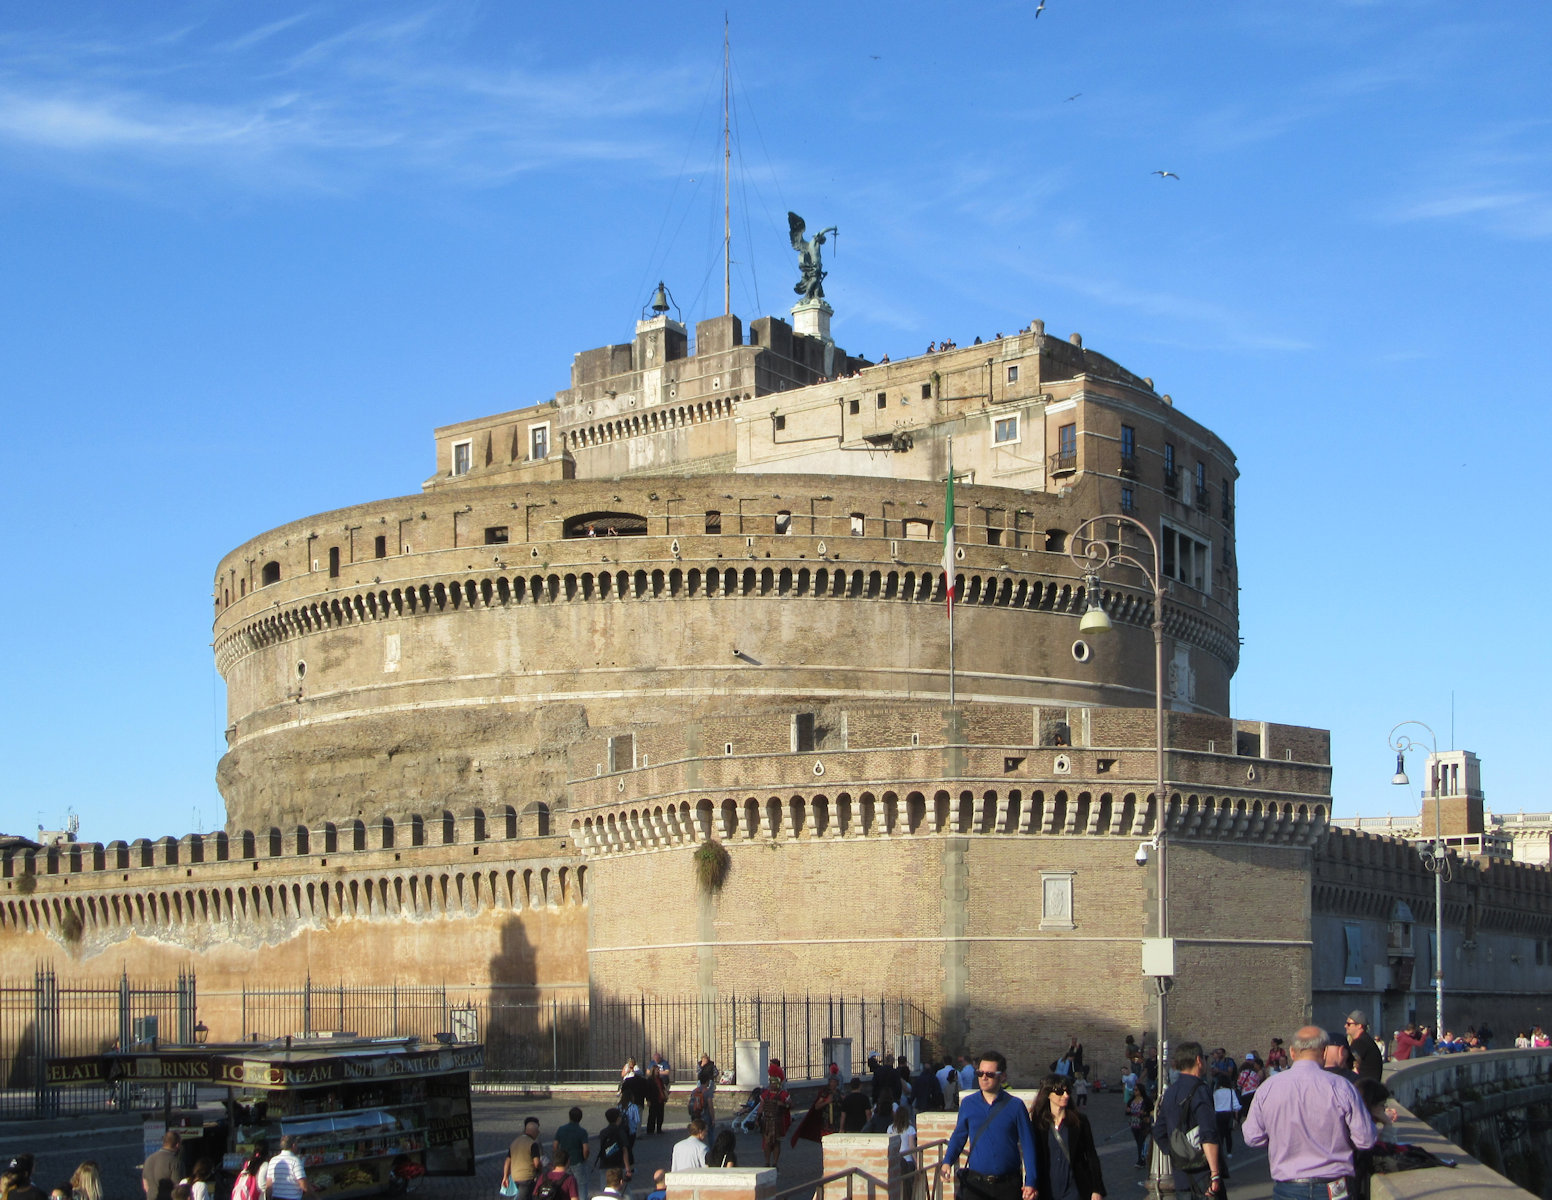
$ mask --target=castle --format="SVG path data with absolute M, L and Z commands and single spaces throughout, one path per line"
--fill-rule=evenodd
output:
M 717 316 L 689 330 L 657 305 L 626 342 L 576 354 L 569 387 L 546 403 L 436 429 L 436 470 L 418 493 L 308 517 L 256 536 L 223 557 L 214 576 L 214 651 L 229 692 L 228 748 L 217 775 L 229 815 L 222 834 L 4 852 L 0 955 L 11 969 L 42 958 L 79 978 L 198 963 L 202 1016 L 219 1037 L 236 1017 L 221 1002 L 261 963 L 266 981 L 455 981 L 475 994 L 715 996 L 723 992 L 902 994 L 934 1012 L 946 1047 L 1002 1043 L 1041 1063 L 1074 1034 L 1108 1045 L 1150 1023 L 1152 986 L 1139 972 L 1139 939 L 1153 931 L 1155 877 L 1132 860 L 1163 819 L 1171 837 L 1171 933 L 1179 940 L 1171 1029 L 1252 1047 L 1337 1003 L 1409 1004 L 1391 976 L 1327 996 L 1316 942 L 1333 920 L 1392 921 L 1391 892 L 1408 890 L 1419 913 L 1432 903 L 1421 873 L 1387 850 L 1385 876 L 1361 866 L 1378 838 L 1332 831 L 1328 734 L 1230 714 L 1230 684 L 1239 656 L 1233 452 L 1142 377 L 1042 324 L 902 360 L 868 362 L 834 343 L 825 304 L 799 304 L 792 321 Z M 1140 571 L 1114 570 L 1092 583 L 1069 555 L 1071 534 L 1089 519 L 1117 512 L 1155 530 L 1165 579 L 1167 798 L 1154 795 L 1153 590 Z M 1546 894 L 1538 875 L 1502 879 L 1474 922 L 1530 937 L 1522 897 Z M 958 592 L 951 682 L 941 563 L 951 438 Z M 1097 603 L 1115 626 L 1102 640 L 1080 637 L 1079 617 Z M 698 874 L 695 849 L 713 840 L 726 855 L 711 885 Z M 1124 525 L 1105 536 L 1137 553 Z

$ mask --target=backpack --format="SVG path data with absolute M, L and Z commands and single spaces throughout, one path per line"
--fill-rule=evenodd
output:
M 706 1110 L 706 1099 L 705 1088 L 702 1084 L 691 1091 L 688 1101 L 688 1114 L 691 1119 L 703 1118 Z M 535 1196 L 534 1200 L 541 1200 Z
M 546 1172 L 535 1184 L 531 1200 L 568 1200 L 563 1186 L 564 1174 L 558 1177 Z
M 1201 1145 L 1199 1127 L 1194 1124 L 1188 1127 L 1185 1123 L 1189 1118 L 1190 1103 L 1201 1084 L 1201 1079 L 1195 1079 L 1191 1088 L 1185 1091 L 1178 1103 L 1177 1120 L 1169 1135 L 1169 1154 L 1175 1169 L 1189 1173 L 1207 1169 L 1207 1160 Z

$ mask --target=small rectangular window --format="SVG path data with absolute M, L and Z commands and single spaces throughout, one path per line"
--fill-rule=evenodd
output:
M 1134 458 L 1136 453 L 1136 439 L 1134 426 L 1122 425 L 1121 430 L 1121 453 L 1124 458 Z
M 532 459 L 536 461 L 546 459 L 548 452 L 548 425 L 538 425 L 530 428 L 530 454 Z
M 466 441 L 453 444 L 452 450 L 452 475 L 457 476 L 465 475 L 470 472 L 472 463 L 472 442 Z
M 855 512 L 850 514 L 850 534 L 853 536 L 863 536 L 865 531 L 865 518 L 863 513 Z
M 883 392 L 878 392 L 876 398 L 876 409 L 884 409 L 887 404 L 886 394 Z
M 850 415 L 856 415 L 860 413 L 860 399 L 853 398 L 848 403 L 848 410 Z
M 775 515 L 774 530 L 777 535 L 787 535 L 791 533 L 792 524 L 790 511 L 782 510 Z
M 792 731 L 792 748 L 794 752 L 813 752 L 816 748 L 816 733 L 815 714 L 811 713 L 794 713 Z
M 328 556 L 329 562 L 329 578 L 338 578 L 340 574 L 340 549 L 336 546 L 330 547 Z
M 1017 382 L 1019 378 L 1019 369 L 1018 365 L 1009 365 L 1007 368 L 1007 382 L 1012 383 Z
M 720 534 L 722 530 L 722 515 L 720 511 L 714 510 L 708 510 L 705 514 L 705 534 Z
M 387 557 L 386 536 L 382 535 L 377 535 L 374 540 L 374 557 L 379 559 Z
M 619 772 L 633 769 L 635 763 L 634 734 L 625 734 L 609 738 L 609 760 L 611 772 Z
M 1058 434 L 1058 458 L 1061 465 L 1066 466 L 1074 466 L 1076 459 L 1076 424 L 1067 424 L 1059 427 Z
M 503 526 L 487 527 L 485 531 L 485 545 L 491 545 L 507 544 L 509 540 L 509 527 Z
M 1123 486 L 1121 490 L 1121 511 L 1126 514 L 1134 513 L 1136 509 L 1135 500 L 1135 489 L 1131 486 Z
M 1007 444 L 1019 441 L 1018 417 L 1013 416 L 997 419 L 994 424 L 994 444 Z
M 923 383 L 921 387 L 920 397 L 924 400 L 932 399 L 932 388 L 930 383 Z
M 784 431 L 786 427 L 786 417 L 783 415 L 774 415 L 773 420 L 774 428 L 776 432 Z
M 1225 479 L 1221 481 L 1221 517 L 1227 523 L 1232 520 L 1232 495 L 1231 484 L 1229 480 Z

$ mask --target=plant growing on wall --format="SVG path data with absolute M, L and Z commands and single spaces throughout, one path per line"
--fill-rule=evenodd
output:
M 724 847 L 715 839 L 708 839 L 694 851 L 694 865 L 697 882 L 704 892 L 713 893 L 720 891 L 725 881 L 730 865 L 730 856 Z
M 62 938 L 67 944 L 74 945 L 80 942 L 83 931 L 83 922 L 78 912 L 72 908 L 67 908 L 60 922 L 60 930 Z
M 30 895 L 36 890 L 36 876 L 29 872 L 25 874 L 17 881 L 16 890 L 23 895 Z

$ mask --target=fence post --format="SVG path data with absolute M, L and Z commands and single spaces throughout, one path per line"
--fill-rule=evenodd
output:
M 121 978 L 119 988 L 119 1035 L 116 1049 L 123 1051 L 129 1051 L 133 1035 L 130 989 L 126 968 L 121 970 Z M 129 1096 L 129 1084 L 122 1079 L 113 1084 L 115 1106 L 120 1113 L 126 1110 Z
M 311 1020 L 312 988 L 310 974 L 310 970 L 305 979 L 303 999 L 303 1032 L 306 1036 L 311 1033 Z
M 558 1000 L 552 997 L 551 1006 L 552 1010 L 551 1017 L 552 1039 L 552 1067 L 551 1082 L 558 1080 Z
M 59 1034 L 59 1013 L 57 980 L 53 970 L 40 964 L 35 970 L 34 1007 L 34 1061 L 33 1066 L 35 1086 L 34 1108 L 37 1116 L 51 1115 L 55 1098 L 47 1084 L 47 1060 L 57 1053 Z

